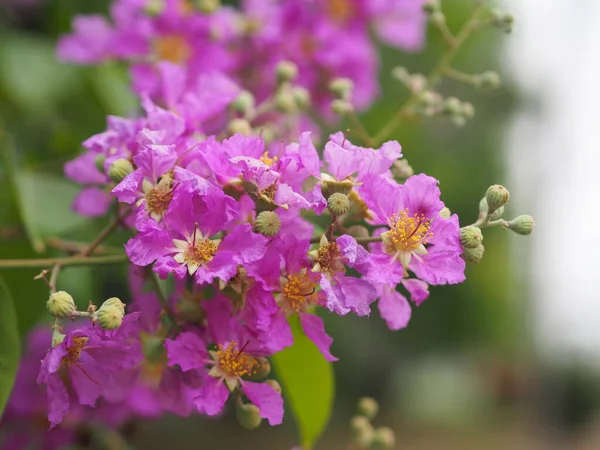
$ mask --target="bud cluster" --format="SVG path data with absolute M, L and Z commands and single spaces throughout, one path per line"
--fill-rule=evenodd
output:
M 365 397 L 358 402 L 358 414 L 353 417 L 350 421 L 350 425 L 353 441 L 357 448 L 363 450 L 389 450 L 394 448 L 396 440 L 395 433 L 391 428 L 384 426 L 375 428 L 371 423 L 379 411 L 379 405 L 373 398 Z

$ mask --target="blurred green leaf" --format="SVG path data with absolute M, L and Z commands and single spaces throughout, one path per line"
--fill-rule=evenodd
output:
M 301 328 L 298 317 L 292 315 L 290 322 L 294 337 L 294 345 L 274 355 L 272 359 L 274 367 L 283 385 L 284 393 L 290 405 L 300 431 L 302 447 L 306 450 L 311 449 L 315 442 L 322 434 L 330 418 L 334 394 L 334 379 L 332 366 L 325 359 L 313 342 L 307 338 Z
M 0 277 L 0 417 L 1 417 L 13 386 L 18 367 L 20 351 L 20 346 L 19 335 L 17 327 L 17 320 L 13 300 L 7 287 L 4 281 Z
M 136 96 L 132 92 L 129 86 L 128 76 L 123 69 L 115 64 L 105 64 L 94 68 L 93 71 L 89 71 L 88 74 L 91 85 L 100 102 L 106 111 L 111 115 L 130 116 L 139 110 L 139 102 Z

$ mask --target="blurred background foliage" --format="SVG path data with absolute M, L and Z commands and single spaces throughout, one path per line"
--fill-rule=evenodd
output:
M 375 310 L 369 320 L 351 316 L 326 315 L 328 330 L 335 339 L 332 352 L 341 358 L 335 365 L 336 396 L 333 420 L 319 448 L 346 448 L 348 424 L 358 398 L 368 394 L 381 402 L 383 423 L 396 429 L 399 448 L 424 449 L 517 448 L 534 449 L 530 420 L 535 370 L 527 319 L 527 304 L 521 280 L 509 260 L 508 233 L 493 229 L 485 234 L 486 257 L 480 265 L 469 265 L 466 284 L 432 289 L 431 297 L 415 311 L 408 329 L 391 333 Z M 55 238 L 87 242 L 105 225 L 102 220 L 83 219 L 70 212 L 70 204 L 79 188 L 62 177 L 62 165 L 80 152 L 82 140 L 105 129 L 105 115 L 135 115 L 139 105 L 128 89 L 128 79 L 124 67 L 112 63 L 99 67 L 78 67 L 58 62 L 53 51 L 58 36 L 70 30 L 71 18 L 76 14 L 108 11 L 108 1 L 50 0 L 38 3 L 0 0 L 0 251 L 0 259 L 61 255 L 51 244 Z M 439 179 L 444 202 L 466 225 L 476 220 L 478 202 L 489 185 L 503 182 L 502 134 L 516 102 L 513 88 L 481 93 L 454 81 L 444 80 L 440 92 L 473 102 L 477 115 L 462 128 L 444 120 L 405 122 L 395 134 L 416 173 L 425 172 Z M 213 421 L 196 417 L 186 420 L 168 418 L 154 425 L 142 424 L 136 438 L 141 449 L 180 448 L 247 448 L 288 449 L 295 443 L 290 414 L 282 427 L 271 429 L 265 426 L 252 433 L 241 429 L 229 413 L 225 420 Z M 402 104 L 409 94 L 389 75 L 393 66 L 404 65 L 412 72 L 428 73 L 445 50 L 441 37 L 430 28 L 426 50 L 417 54 L 405 54 L 382 47 L 381 81 L 385 95 L 363 118 L 368 131 L 376 132 Z M 66 268 L 61 275 L 60 288 L 70 291 L 81 306 L 127 291 L 123 267 Z M 48 287 L 32 278 L 40 271 L 32 269 L 1 273 L 15 298 L 21 335 L 38 322 L 51 324 L 44 307 Z M 501 73 L 499 51 L 503 35 L 496 30 L 484 30 L 474 35 L 457 58 L 454 67 L 471 74 L 493 69 Z M 451 0 L 443 3 L 450 29 L 456 32 L 473 6 L 470 0 Z M 587 410 L 585 391 L 573 394 L 573 418 L 559 419 L 564 424 Z M 114 246 L 124 242 L 126 236 L 117 234 L 110 241 Z M 509 210 L 509 216 L 524 213 Z

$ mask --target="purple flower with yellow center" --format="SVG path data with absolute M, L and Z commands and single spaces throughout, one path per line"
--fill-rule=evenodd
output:
M 249 381 L 245 378 L 259 376 L 266 355 L 255 342 L 241 334 L 235 339 L 218 342 L 215 350 L 207 351 L 205 343 L 196 334 L 189 332 L 183 332 L 173 340 L 167 339 L 166 346 L 170 365 L 178 364 L 183 371 L 204 368 L 209 369 L 194 401 L 199 412 L 214 415 L 219 414 L 231 393 L 241 389 L 248 399 L 259 408 L 260 416 L 267 419 L 271 425 L 276 425 L 281 423 L 283 419 L 283 400 L 280 394 L 269 384 Z
M 382 238 L 381 254 L 372 256 L 373 263 L 380 268 L 370 271 L 376 278 L 388 273 L 387 283 L 398 284 L 408 269 L 429 284 L 452 284 L 464 281 L 465 264 L 461 257 L 462 250 L 459 239 L 459 223 L 456 214 L 446 219 L 439 214 L 445 206 L 441 200 L 437 180 L 424 174 L 420 174 L 410 177 L 403 186 L 383 176 L 372 178 L 360 188 L 360 194 L 374 215 L 373 224 L 378 225 L 387 225 L 388 229 L 382 232 L 378 230 Z

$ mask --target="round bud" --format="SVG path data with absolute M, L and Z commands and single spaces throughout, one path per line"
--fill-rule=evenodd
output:
M 535 227 L 535 223 L 533 218 L 528 215 L 521 215 L 508 222 L 509 228 L 516 233 L 520 235 L 530 235 Z
M 461 115 L 463 111 L 463 107 L 462 103 L 458 98 L 454 97 L 449 97 L 444 101 L 444 105 L 443 105 L 445 112 L 446 112 L 451 115 Z
M 427 0 L 423 3 L 422 7 L 425 12 L 430 14 L 432 13 L 440 10 L 440 4 L 439 0 Z
M 76 308 L 73 298 L 71 295 L 64 291 L 59 291 L 51 294 L 46 304 L 47 308 L 51 315 L 55 317 L 70 317 Z
M 240 112 L 244 114 L 248 113 L 248 112 L 254 108 L 255 103 L 255 99 L 252 93 L 248 92 L 250 91 L 242 90 L 238 95 L 232 104 L 235 109 Z
M 111 180 L 116 183 L 120 183 L 126 176 L 132 173 L 134 169 L 131 163 L 128 159 L 124 158 L 119 158 L 114 161 L 111 165 L 109 169 L 108 174 Z
M 333 113 L 342 116 L 352 112 L 353 108 L 352 104 L 347 101 L 339 99 L 336 99 L 331 102 L 330 107 Z
M 486 71 L 477 77 L 476 87 L 483 89 L 498 89 L 501 85 L 501 80 L 500 76 L 497 72 L 493 71 Z
M 354 416 L 350 422 L 350 426 L 352 434 L 354 441 L 362 445 L 368 445 L 371 441 L 373 437 L 374 432 L 373 427 L 367 418 L 363 416 Z
M 262 419 L 260 415 L 260 410 L 256 405 L 252 404 L 236 404 L 236 416 L 239 424 L 243 427 L 249 430 L 253 430 L 260 426 Z
M 473 226 L 467 226 L 460 229 L 460 241 L 463 248 L 468 248 L 472 249 L 477 247 L 481 245 L 483 241 L 483 236 L 481 231 L 479 227 Z
M 467 102 L 463 102 L 462 105 L 462 115 L 466 118 L 471 118 L 475 115 L 475 111 L 474 107 L 471 103 Z
M 275 96 L 275 105 L 278 111 L 285 113 L 293 113 L 297 111 L 297 106 L 296 101 L 292 87 L 288 85 L 285 85 L 280 88 Z
M 106 158 L 105 154 L 99 153 L 101 154 L 96 155 L 94 162 L 95 162 L 96 169 L 103 174 L 105 173 L 104 165 Z
M 163 0 L 148 0 L 145 5 L 144 8 L 144 12 L 148 15 L 153 17 L 157 16 L 163 12 L 165 8 L 165 1 Z
M 504 186 L 498 185 L 491 185 L 486 192 L 486 199 L 490 214 L 506 204 L 509 200 L 510 196 L 509 192 Z
M 372 420 L 377 414 L 379 410 L 379 406 L 377 402 L 372 398 L 368 397 L 363 397 L 365 398 L 360 399 L 358 405 L 358 413 L 363 416 L 370 420 Z
M 447 207 L 445 207 L 440 210 L 439 215 L 441 218 L 448 219 L 450 218 L 452 214 L 450 209 Z
M 263 357 L 257 357 L 258 365 L 254 372 L 250 378 L 254 380 L 261 380 L 265 378 L 270 374 L 271 370 L 270 362 L 267 358 Z
M 401 66 L 397 66 L 392 69 L 392 77 L 393 77 L 398 80 L 405 84 L 409 83 L 411 77 L 409 72 L 405 67 Z
M 265 383 L 272 387 L 277 393 L 281 394 L 282 390 L 280 385 L 277 381 L 273 380 L 269 379 L 271 380 L 267 380 L 263 383 Z
M 484 245 L 480 245 L 474 248 L 463 247 L 463 251 L 462 256 L 465 261 L 472 263 L 478 263 L 482 260 L 484 252 Z
M 294 86 L 292 90 L 293 97 L 298 108 L 303 110 L 308 108 L 311 104 L 311 100 L 309 91 L 305 88 L 300 86 Z
M 281 227 L 281 221 L 278 215 L 271 211 L 263 211 L 256 217 L 255 226 L 256 231 L 264 236 L 268 236 L 268 237 L 276 235 L 279 231 Z
M 503 206 L 499 208 L 491 215 L 490 220 L 496 220 L 501 218 L 505 211 L 505 210 L 504 206 Z
M 282 61 L 277 64 L 276 70 L 276 74 L 278 83 L 280 83 L 293 80 L 297 77 L 298 73 L 298 68 L 296 64 L 290 61 Z
M 228 128 L 229 133 L 234 134 L 241 134 L 245 136 L 251 136 L 252 130 L 250 123 L 246 119 L 240 118 L 234 118 L 229 121 Z
M 395 445 L 396 440 L 395 438 L 395 434 L 391 428 L 387 427 L 381 427 L 376 429 L 372 439 L 370 449 L 375 450 L 387 450 L 392 449 Z
M 350 236 L 364 238 L 371 236 L 369 231 L 365 226 L 359 225 L 353 225 L 349 227 L 348 227 L 346 231 Z
M 433 11 L 430 15 L 430 19 L 434 24 L 438 25 L 442 25 L 446 22 L 446 18 L 444 14 L 440 11 L 442 10 L 436 10 L 438 11 Z
M 327 200 L 328 208 L 332 214 L 339 216 L 345 214 L 348 210 L 350 206 L 350 202 L 348 196 L 342 193 L 333 193 Z
M 102 329 L 109 330 L 115 330 L 121 326 L 125 313 L 125 306 L 120 299 L 114 297 L 105 301 L 94 315 L 94 320 L 99 324 Z
M 334 78 L 329 84 L 329 90 L 334 94 L 336 98 L 346 101 L 350 99 L 354 84 L 352 80 L 348 78 Z
M 210 14 L 216 11 L 220 6 L 220 1 L 218 0 L 196 0 L 196 3 L 197 7 L 200 11 L 201 12 L 206 14 Z
M 394 176 L 398 178 L 406 179 L 414 174 L 414 170 L 411 166 L 406 159 L 400 159 L 395 161 L 392 165 L 391 169 Z

